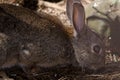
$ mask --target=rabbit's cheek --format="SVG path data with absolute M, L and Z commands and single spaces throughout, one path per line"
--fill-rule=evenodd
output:
M 99 55 L 95 53 L 91 53 L 91 51 L 87 51 L 83 49 L 79 48 L 76 46 L 74 46 L 75 52 L 75 56 L 79 66 L 84 68 L 85 67 L 89 68 L 90 69 L 95 70 L 99 68 L 101 67 L 99 66 L 103 66 L 104 62 L 103 64 L 104 60 L 103 62 L 104 58 L 102 55 Z
M 2 33 L 0 33 L 0 66 L 4 63 L 5 63 L 7 54 L 6 50 L 7 52 L 7 45 L 8 47 L 7 42 L 8 36 Z
M 76 59 L 80 65 L 86 62 L 84 62 L 88 57 L 88 55 L 85 50 L 80 50 L 79 48 L 75 47 L 74 46 L 75 50 L 75 55 Z

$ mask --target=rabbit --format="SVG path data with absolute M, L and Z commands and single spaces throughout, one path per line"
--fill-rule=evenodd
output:
M 75 30 L 74 31 L 74 37 L 71 42 L 72 42 L 75 53 L 76 58 L 78 63 L 79 63 L 79 65 L 84 67 L 86 66 L 90 68 L 95 69 L 95 66 L 101 66 L 101 64 L 104 65 L 105 61 L 105 49 L 104 49 L 105 47 L 103 38 L 88 27 L 85 23 L 85 13 L 84 8 L 81 2 L 79 1 L 81 0 L 67 0 L 67 7 L 66 5 L 67 15 L 68 17 Z M 100 65 L 97 63 L 101 63 Z
M 5 35 L 7 39 L 5 41 L 8 46 L 5 46 L 5 51 L 1 48 L 4 53 L 2 51 L 0 54 L 5 54 L 0 58 L 3 59 L 0 63 L 1 68 L 7 68 L 11 67 L 15 65 L 18 65 L 23 68 L 34 68 L 32 67 L 49 68 L 55 67 L 59 68 L 71 65 L 77 67 L 88 68 L 94 70 L 98 69 L 103 66 L 104 66 L 105 62 L 105 55 L 104 44 L 103 40 L 98 34 L 93 31 L 86 25 L 85 24 L 85 15 L 84 8 L 81 3 L 80 1 L 71 0 L 67 1 L 67 9 L 68 17 L 70 20 L 74 28 L 74 33 L 72 38 L 68 35 L 64 28 L 63 24 L 57 19 L 51 19 L 54 17 L 48 15 L 41 12 L 38 14 L 26 8 L 8 4 L 0 4 L 0 32 Z M 57 20 L 59 21 L 54 21 Z
M 0 22 L 0 32 L 8 37 L 9 38 L 4 40 L 7 42 L 5 43 L 9 45 L 4 48 L 6 48 L 5 53 L 6 51 L 6 56 L 4 52 L 4 55 L 1 59 L 4 57 L 5 59 L 6 60 L 1 60 L 2 64 L 1 63 L 2 68 L 10 67 L 14 65 L 27 66 L 27 65 L 31 66 L 35 64 L 41 66 L 42 67 L 50 67 L 54 65 L 56 66 L 62 64 L 68 64 L 72 62 L 72 59 L 75 60 L 74 56 L 73 52 L 74 53 L 71 42 L 70 41 L 68 35 L 66 35 L 65 31 L 58 25 L 55 24 L 50 21 L 46 20 L 48 19 L 41 18 L 36 14 L 36 16 L 40 18 L 40 19 L 41 23 L 45 23 L 47 24 L 39 24 L 42 26 L 32 26 L 29 24 L 16 18 L 16 17 L 8 13 L 2 8 L 1 10 L 0 17 L 1 17 Z M 55 35 L 57 34 L 55 33 L 61 33 L 59 34 Z M 1 54 L 3 54 L 2 51 Z M 51 22 L 52 24 L 49 23 Z M 54 27 L 57 26 L 59 27 Z M 65 44 L 68 43 L 70 44 Z M 16 7 L 15 5 L 14 7 Z M 3 37 L 4 39 L 4 36 Z M 36 63 L 37 61 L 37 64 Z

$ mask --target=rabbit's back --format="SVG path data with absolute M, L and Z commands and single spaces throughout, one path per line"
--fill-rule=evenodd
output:
M 21 19 L 20 20 L 29 24 L 33 26 L 39 27 L 39 25 L 43 25 L 42 26 L 41 28 L 48 25 L 52 25 L 58 23 L 56 24 L 61 26 L 62 25 L 59 19 L 56 18 L 45 13 L 41 12 L 38 13 L 31 10 L 27 8 L 19 6 L 19 7 L 14 5 L 8 4 L 0 4 L 0 7 L 4 9 L 6 12 L 7 13 L 8 13 L 13 16 L 17 18 L 17 19 Z M 49 22 L 52 21 L 52 23 Z M 45 23 L 47 24 L 44 24 Z
M 1 9 L 0 18 L 1 16 L 0 23 L 0 31 L 9 37 L 8 40 L 9 48 L 7 45 L 7 51 L 6 49 L 7 54 L 6 61 L 3 65 L 3 68 L 5 65 L 5 67 L 16 64 L 25 65 L 38 65 L 41 67 L 50 67 L 54 66 L 61 65 L 71 64 L 72 60 L 73 59 L 74 59 L 73 49 L 69 38 L 65 31 L 63 29 L 61 25 L 49 20 L 44 17 L 38 15 L 30 10 L 22 8 L 22 7 L 13 6 L 13 5 L 2 4 L 0 5 Z

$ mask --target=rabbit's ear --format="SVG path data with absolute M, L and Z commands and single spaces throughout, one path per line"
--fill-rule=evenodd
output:
M 72 19 L 73 9 L 73 0 L 67 0 L 66 8 L 67 14 L 68 17 L 71 23 L 72 23 Z
M 77 34 L 81 34 L 80 33 L 83 29 L 85 26 L 85 13 L 83 5 L 78 1 L 74 2 L 73 3 L 73 8 L 72 21 L 74 27 L 77 33 Z

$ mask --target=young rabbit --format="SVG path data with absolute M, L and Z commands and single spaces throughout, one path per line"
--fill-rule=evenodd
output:
M 1 45 L 3 48 L 0 48 L 1 50 L 1 55 L 4 55 L 2 56 L 1 57 L 1 68 L 3 68 L 10 67 L 14 65 L 18 65 L 27 67 L 38 66 L 45 68 L 45 67 L 48 68 L 54 66 L 62 66 L 71 64 L 72 62 L 76 60 L 74 54 L 73 48 L 69 38 L 65 31 L 61 28 L 62 26 L 46 19 L 42 18 L 36 14 L 34 15 L 38 17 L 41 24 L 38 25 L 40 26 L 32 26 L 29 24 L 23 21 L 22 21 L 4 10 L 5 9 L 1 7 L 0 12 L 1 10 L 0 17 L 0 31 L 2 36 L 0 37 L 4 39 L 5 36 L 5 40 L 1 40 Z M 4 47 L 2 45 L 3 43 L 8 45 Z M 6 3 L 4 6 L 8 6 Z M 16 7 L 15 5 L 14 7 Z M 20 7 L 19 9 L 21 9 Z M 2 35 L 3 34 L 5 35 Z
M 79 67 L 86 67 L 92 69 L 97 69 L 104 65 L 105 58 L 104 55 L 104 45 L 103 41 L 98 34 L 97 34 L 88 28 L 85 24 L 85 15 L 84 8 L 80 2 L 81 1 L 69 0 L 67 2 L 67 10 L 68 16 L 73 25 L 74 29 L 75 27 L 74 33 L 77 33 L 75 34 L 74 34 L 73 38 L 69 37 L 63 27 L 63 26 L 60 21 L 53 21 L 56 19 L 52 19 L 48 14 L 48 17 L 45 16 L 44 13 L 39 14 L 39 15 L 34 12 L 30 10 L 25 8 L 7 4 L 0 4 L 0 30 L 1 34 L 4 34 L 3 37 L 6 36 L 4 44 L 5 44 L 9 45 L 4 47 L 6 48 L 0 48 L 1 50 L 0 54 L 2 55 L 0 58 L 1 58 L 0 63 L 1 68 L 12 67 L 10 66 L 18 65 L 24 67 L 40 67 L 44 68 L 59 67 L 63 67 L 69 65 L 71 65 Z
M 77 60 L 79 64 L 79 65 L 84 67 L 87 66 L 87 67 L 95 69 L 95 68 L 104 64 L 105 58 L 105 52 L 104 48 L 105 46 L 103 41 L 104 40 L 100 38 L 100 36 L 93 31 L 86 25 L 85 24 L 85 13 L 84 8 L 81 2 L 79 1 L 81 0 L 67 0 L 67 4 L 66 8 L 68 17 L 70 20 L 70 21 L 74 27 L 75 28 L 74 33 L 74 38 L 72 40 L 73 47 L 75 51 L 75 55 Z

